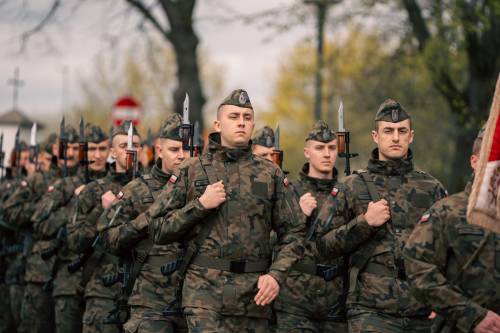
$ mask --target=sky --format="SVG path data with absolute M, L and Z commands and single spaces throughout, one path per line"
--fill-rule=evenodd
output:
M 25 113 L 38 117 L 48 114 L 56 114 L 79 100 L 79 82 L 91 73 L 97 55 L 112 57 L 119 56 L 121 50 L 127 49 L 143 36 L 137 27 L 141 17 L 127 8 L 123 1 L 82 1 L 80 6 L 73 8 L 69 5 L 62 7 L 55 18 L 42 31 L 31 38 L 24 51 L 20 53 L 22 33 L 35 26 L 51 6 L 52 0 L 30 0 L 26 8 L 20 8 L 21 1 L 3 3 L 0 15 L 0 114 L 12 107 L 12 88 L 6 81 L 13 76 L 14 68 L 19 66 L 21 78 L 24 84 L 19 93 L 19 106 Z M 250 1 L 218 0 L 198 0 L 195 12 L 195 28 L 201 41 L 200 48 L 215 64 L 221 64 L 224 69 L 223 77 L 226 89 L 246 88 L 253 102 L 263 105 L 269 101 L 279 65 L 286 53 L 296 44 L 305 39 L 314 37 L 315 31 L 313 18 L 305 24 L 294 26 L 282 33 L 276 34 L 272 29 L 262 26 L 266 21 L 249 24 L 240 20 L 230 20 L 239 15 L 247 15 L 277 8 L 290 6 L 296 0 L 254 0 Z M 312 10 L 304 15 L 314 16 Z M 149 33 L 154 33 L 152 29 L 148 29 Z

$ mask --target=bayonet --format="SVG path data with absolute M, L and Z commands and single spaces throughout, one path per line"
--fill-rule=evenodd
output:
M 65 177 L 67 176 L 67 148 L 68 144 L 66 135 L 65 130 L 65 119 L 63 115 L 60 125 L 59 147 L 59 159 L 62 159 L 63 161 L 62 176 Z
M 35 169 L 39 168 L 38 167 L 38 153 L 37 136 L 37 124 L 38 123 L 34 122 L 31 130 L 30 141 L 30 155 L 29 159 L 31 163 L 35 164 Z
M 193 144 L 195 151 L 195 156 L 198 156 L 202 154 L 203 147 L 202 146 L 200 132 L 200 128 L 199 123 L 197 120 L 194 125 Z
M 127 135 L 127 158 L 126 162 L 127 166 L 127 173 L 131 174 L 132 178 L 136 178 L 137 168 L 137 152 L 133 146 L 133 124 L 131 121 L 130 123 Z
M 4 174 L 4 155 L 5 157 L 3 150 L 3 140 L 4 136 L 3 131 L 0 136 L 0 178 L 2 178 L 3 180 Z
M 274 135 L 274 149 L 271 155 L 273 162 L 281 168 L 282 168 L 283 160 L 283 152 L 280 148 L 280 128 L 278 124 L 277 126 Z
M 343 103 L 341 100 L 339 107 L 338 113 L 339 127 L 339 131 L 337 132 L 337 136 L 338 156 L 345 159 L 345 168 L 344 172 L 347 177 L 351 174 L 350 161 L 349 160 L 359 155 L 356 153 L 350 153 L 350 132 L 345 129 L 344 124 L 344 110 Z
M 89 166 L 90 162 L 88 159 L 88 142 L 85 133 L 85 125 L 83 117 L 83 115 L 80 120 L 79 127 L 79 163 L 82 168 L 83 168 L 84 176 L 84 183 L 87 184 L 90 182 L 89 171 Z
M 21 153 L 20 138 L 20 127 L 18 127 L 15 136 L 14 155 L 14 159 L 13 157 L 12 161 L 16 170 L 16 176 L 19 180 L 20 179 L 22 175 L 21 174 L 20 157 Z
M 193 126 L 190 122 L 189 117 L 189 110 L 190 112 L 189 103 L 189 96 L 186 92 L 186 96 L 183 105 L 183 118 L 181 128 L 181 133 L 183 145 L 183 150 L 190 150 L 190 156 L 193 157 L 194 155 L 194 151 L 193 140 L 194 130 Z

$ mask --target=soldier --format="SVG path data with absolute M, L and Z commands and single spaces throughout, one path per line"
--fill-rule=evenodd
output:
M 252 153 L 256 155 L 264 158 L 268 160 L 272 161 L 272 155 L 275 148 L 274 146 L 275 142 L 274 132 L 273 129 L 265 125 L 262 129 L 256 131 L 252 139 Z
M 347 299 L 349 332 L 429 332 L 431 323 L 427 318 L 430 313 L 430 309 L 415 299 L 410 293 L 402 256 L 403 248 L 420 215 L 429 208 L 432 204 L 446 195 L 444 188 L 436 179 L 424 172 L 414 169 L 412 160 L 413 156 L 409 146 L 413 142 L 414 134 L 410 116 L 400 104 L 392 100 L 387 100 L 380 107 L 375 118 L 375 127 L 372 133 L 372 137 L 378 148 L 373 151 L 366 170 L 360 170 L 345 180 L 348 191 L 340 189 L 332 206 L 332 217 L 321 216 L 322 219 L 330 220 L 335 228 L 317 239 L 317 246 L 322 254 L 335 257 L 349 255 L 349 294 Z
M 79 286 L 81 274 L 69 275 L 67 268 L 67 264 L 74 259 L 74 254 L 70 253 L 65 243 L 66 225 L 73 214 L 76 202 L 76 196 L 89 181 L 104 177 L 106 173 L 106 160 L 109 153 L 109 139 L 100 127 L 88 124 L 84 129 L 82 119 L 80 143 L 87 142 L 88 148 L 86 160 L 79 162 L 83 167 L 79 169 L 77 175 L 65 177 L 58 180 L 53 184 L 51 191 L 44 196 L 37 208 L 32 218 L 37 232 L 43 239 L 52 240 L 53 247 L 42 254 L 42 260 L 51 260 L 53 256 L 57 256 L 52 270 L 54 282 L 54 287 L 53 291 L 56 332 L 80 332 L 82 324 L 83 304 L 83 298 Z M 83 150 L 85 145 L 78 148 Z
M 472 185 L 472 181 L 467 184 L 464 191 L 451 196 L 436 203 L 421 218 L 410 237 L 404 251 L 408 275 L 415 297 L 432 308 L 438 315 L 433 324 L 433 332 L 457 332 L 496 333 L 500 332 L 500 235 L 473 224 L 468 223 L 466 217 L 467 207 Z M 483 133 L 481 132 L 474 144 L 470 162 L 473 169 L 477 168 Z
M 120 332 L 121 325 L 107 317 L 112 310 L 119 295 L 121 282 L 109 288 L 103 284 L 103 278 L 109 274 L 115 274 L 119 268 L 119 258 L 106 252 L 95 241 L 97 233 L 97 221 L 100 215 L 117 200 L 116 196 L 122 187 L 132 179 L 133 170 L 127 170 L 128 131 L 131 125 L 131 121 L 126 121 L 113 130 L 110 155 L 116 162 L 112 164 L 106 177 L 95 180 L 85 186 L 78 196 L 78 205 L 75 218 L 68 225 L 68 242 L 70 249 L 79 253 L 86 258 L 83 270 L 81 284 L 84 288 L 85 310 L 83 317 L 83 332 Z M 140 137 L 134 127 L 133 135 L 130 139 L 131 148 L 136 151 L 140 150 Z
M 234 332 L 240 330 L 248 332 L 267 332 L 271 310 L 269 305 L 276 297 L 290 267 L 301 257 L 303 250 L 304 225 L 298 205 L 289 187 L 288 181 L 281 170 L 271 162 L 252 154 L 249 143 L 254 125 L 254 112 L 246 91 L 240 89 L 234 91 L 220 104 L 214 126 L 217 132 L 210 135 L 208 151 L 199 158 L 192 158 L 183 163 L 170 179 L 165 189 L 145 215 L 146 220 L 153 219 L 149 224 L 150 231 L 154 236 L 155 244 L 167 244 L 177 240 L 186 242 L 187 250 L 179 270 L 182 274 L 187 269 L 182 292 L 182 303 L 190 332 Z M 273 228 L 279 234 L 275 261 L 271 264 L 270 232 Z
M 292 184 L 302 211 L 305 216 L 308 229 L 305 246 L 305 252 L 302 260 L 295 264 L 289 274 L 274 305 L 277 318 L 277 332 L 347 332 L 347 324 L 345 319 L 344 280 L 347 272 L 343 262 L 343 258 L 334 259 L 320 255 L 313 240 L 315 232 L 324 233 L 332 229 L 332 224 L 317 223 L 318 210 L 328 210 L 333 202 L 330 198 L 338 193 L 337 182 L 337 171 L 335 167 L 337 156 L 337 139 L 335 134 L 324 121 L 318 121 L 306 138 L 306 144 L 304 150 L 304 155 L 308 162 L 304 165 L 297 181 Z
M 131 316 L 124 326 L 124 330 L 131 333 L 186 332 L 187 328 L 184 317 L 180 311 L 172 311 L 180 308 L 174 304 L 176 300 L 176 288 L 180 283 L 178 274 L 174 272 L 177 261 L 182 258 L 182 245 L 176 242 L 165 245 L 153 245 L 152 241 L 148 236 L 147 229 L 141 225 L 145 212 L 153 202 L 166 184 L 174 170 L 184 159 L 189 157 L 189 151 L 183 151 L 182 139 L 180 130 L 182 118 L 176 113 L 167 119 L 160 130 L 159 141 L 156 147 L 158 158 L 150 173 L 133 180 L 122 189 L 121 199 L 104 215 L 100 217 L 99 226 L 107 226 L 120 206 L 120 213 L 116 215 L 113 226 L 102 232 L 102 238 L 109 250 L 123 257 L 133 258 L 127 288 L 132 292 L 128 302 L 131 308 Z M 136 224 L 140 225 L 140 230 L 136 230 Z M 172 269 L 169 271 L 169 262 Z

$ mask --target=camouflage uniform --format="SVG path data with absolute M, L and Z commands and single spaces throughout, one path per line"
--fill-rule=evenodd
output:
M 281 170 L 271 162 L 253 155 L 250 146 L 243 148 L 226 148 L 221 145 L 219 133 L 211 133 L 208 151 L 199 158 L 194 158 L 184 162 L 171 178 L 165 190 L 150 208 L 145 216 L 153 219 L 148 226 L 157 244 L 166 244 L 176 240 L 184 240 L 192 248 L 196 236 L 206 224 L 213 224 L 208 237 L 204 240 L 188 268 L 183 286 L 182 301 L 190 332 L 234 332 L 240 330 L 248 332 L 267 332 L 271 311 L 270 306 L 257 306 L 253 300 L 257 290 L 256 281 L 266 271 L 282 285 L 290 268 L 302 255 L 305 227 L 300 209 L 288 185 L 288 181 Z M 204 193 L 207 185 L 223 179 L 228 199 L 216 209 L 205 210 L 197 198 Z M 246 91 L 238 90 L 222 103 L 251 108 Z M 278 250 L 274 262 L 270 264 L 272 250 L 269 242 L 270 232 L 273 228 L 278 234 Z
M 319 211 L 331 212 L 331 205 L 335 202 L 331 198 L 337 195 L 337 170 L 333 169 L 333 179 L 319 179 L 308 176 L 310 164 L 306 163 L 302 169 L 297 180 L 292 185 L 298 201 L 305 193 L 311 193 L 317 201 L 317 207 L 307 219 L 306 224 L 311 236 L 305 243 L 305 252 L 301 261 L 293 266 L 274 304 L 277 318 L 277 332 L 347 332 L 347 325 L 345 315 L 345 293 L 344 284 L 347 272 L 343 258 L 333 258 L 319 254 L 314 240 L 314 233 L 326 233 L 334 227 L 325 221 L 317 220 Z M 311 140 L 327 143 L 335 139 L 336 135 L 331 131 L 326 123 L 319 121 L 308 135 L 306 141 Z M 315 232 L 310 229 L 314 228 Z
M 500 236 L 479 226 L 468 223 L 466 218 L 467 206 L 472 184 L 470 182 L 464 191 L 442 200 L 432 206 L 430 210 L 423 215 L 409 239 L 404 251 L 408 275 L 415 297 L 433 309 L 439 315 L 434 321 L 433 332 L 471 332 L 474 328 L 485 316 L 488 309 L 500 315 Z
M 68 224 L 68 243 L 71 250 L 82 254 L 92 252 L 90 257 L 86 262 L 82 274 L 82 282 L 84 288 L 85 310 L 83 318 L 83 332 L 120 332 L 122 325 L 111 323 L 105 325 L 104 320 L 115 307 L 115 303 L 119 296 L 122 284 L 117 283 L 110 287 L 104 285 L 103 278 L 109 275 L 116 274 L 120 268 L 120 258 L 106 251 L 98 244 L 91 248 L 97 235 L 97 222 L 104 210 L 101 203 L 101 198 L 104 193 L 111 191 L 116 195 L 120 192 L 121 188 L 131 180 L 131 175 L 127 173 L 117 173 L 113 163 L 106 177 L 98 179 L 86 185 L 78 197 L 78 205 L 75 219 Z M 121 126 L 115 129 L 112 136 L 128 134 L 125 128 L 130 122 L 124 122 Z
M 404 268 L 402 250 L 419 217 L 435 202 L 447 194 L 439 181 L 422 171 L 414 170 L 411 150 L 406 159 L 382 161 L 378 159 L 378 149 L 374 149 L 367 170 L 361 170 L 348 177 L 345 182 L 348 190 L 340 188 L 333 210 L 332 221 L 334 229 L 318 239 L 317 244 L 319 249 L 323 254 L 337 257 L 349 254 L 349 294 L 347 298 L 349 330 L 353 332 L 429 332 L 430 322 L 427 318 L 431 310 L 411 295 Z M 378 201 L 379 197 L 387 200 L 390 208 L 391 219 L 379 228 L 369 226 L 364 217 L 369 201 Z M 399 104 L 389 100 L 383 104 L 377 114 L 376 120 L 398 122 L 409 117 Z
M 179 243 L 173 243 L 165 245 L 153 245 L 152 240 L 148 237 L 147 228 L 136 229 L 135 224 L 143 219 L 143 214 L 154 201 L 169 179 L 171 175 L 162 171 L 162 162 L 159 157 L 150 173 L 133 180 L 122 189 L 121 198 L 107 213 L 100 218 L 99 225 L 103 227 L 107 226 L 119 207 L 121 207 L 120 213 L 116 217 L 112 227 L 105 229 L 102 233 L 103 240 L 107 249 L 118 255 L 132 258 L 131 279 L 129 279 L 127 288 L 133 289 L 127 303 L 131 308 L 130 318 L 124 326 L 124 330 L 131 333 L 176 332 L 188 331 L 183 315 L 179 312 L 167 315 L 164 311 L 168 309 L 169 305 L 176 300 L 176 287 L 180 284 L 179 275 L 175 272 L 170 272 L 166 277 L 161 270 L 162 265 L 182 258 L 182 250 Z M 182 141 L 180 134 L 181 117 L 176 114 L 168 118 L 160 131 L 160 137 L 178 141 Z

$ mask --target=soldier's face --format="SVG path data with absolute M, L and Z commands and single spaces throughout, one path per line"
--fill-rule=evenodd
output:
M 214 123 L 214 127 L 217 132 L 220 132 L 222 145 L 229 148 L 242 147 L 247 145 L 251 137 L 254 127 L 254 114 L 252 109 L 229 105 L 224 105 L 219 109 L 218 118 Z
M 127 135 L 116 135 L 112 141 L 112 146 L 110 152 L 111 157 L 116 161 L 116 172 L 126 172 L 127 150 Z M 133 149 L 136 150 L 139 156 L 141 150 L 140 139 L 138 135 L 134 135 L 132 141 Z
M 169 139 L 161 139 L 157 146 L 157 151 L 158 155 L 162 160 L 162 170 L 167 173 L 172 173 L 185 159 L 189 157 L 189 151 L 184 151 L 182 143 L 183 142 Z
M 272 159 L 272 154 L 274 150 L 274 147 L 271 147 L 271 148 L 260 145 L 253 145 L 252 147 L 252 151 L 254 155 L 260 156 L 270 161 L 274 161 Z
M 105 140 L 99 143 L 95 143 L 89 142 L 88 145 L 88 160 L 91 161 L 89 168 L 94 171 L 101 171 L 105 170 L 106 166 L 106 161 L 110 152 L 109 144 L 109 140 Z
M 319 141 L 311 140 L 307 141 L 306 147 L 304 149 L 304 154 L 305 158 L 309 161 L 310 169 L 314 174 L 326 174 L 330 175 L 335 165 L 338 153 L 337 148 L 337 138 L 327 143 L 324 143 Z
M 43 151 L 38 154 L 38 164 L 41 171 L 47 172 L 50 168 L 52 161 L 52 155 L 46 152 L 47 151 Z
M 405 158 L 407 156 L 410 144 L 413 142 L 414 132 L 411 128 L 410 120 L 406 118 L 406 120 L 396 123 L 381 121 L 379 122 L 378 131 L 372 131 L 372 137 L 374 141 L 378 146 L 379 152 L 379 160 L 397 160 Z
M 21 150 L 20 156 L 19 163 L 21 167 L 25 167 L 29 161 L 29 156 L 30 154 L 29 150 L 23 150 L 22 152 Z
M 67 167 L 75 167 L 78 162 L 78 154 L 79 144 L 77 143 L 69 143 L 68 142 L 66 151 L 67 163 Z M 59 161 L 59 165 L 62 166 L 64 165 L 64 161 L 65 160 L 61 159 Z

